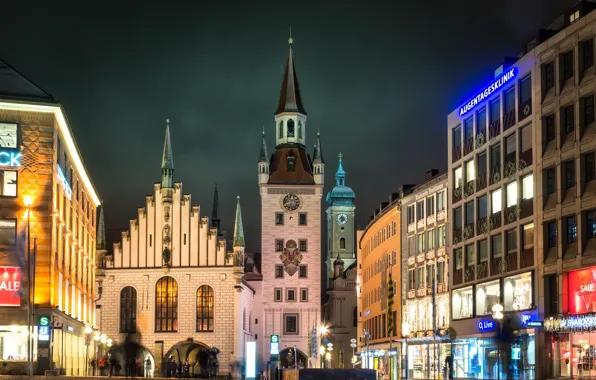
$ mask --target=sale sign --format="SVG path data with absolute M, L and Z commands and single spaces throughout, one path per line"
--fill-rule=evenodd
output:
M 21 275 L 19 267 L 0 267 L 0 306 L 21 306 L 21 296 L 20 292 L 21 282 Z
M 596 267 L 591 267 L 582 270 L 570 272 L 568 279 L 569 311 L 569 314 L 580 314 L 596 312 Z

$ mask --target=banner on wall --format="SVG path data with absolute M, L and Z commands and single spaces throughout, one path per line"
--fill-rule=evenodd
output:
M 596 267 L 591 267 L 585 269 L 569 272 L 568 281 L 569 309 L 569 314 L 580 314 L 596 312 Z
M 21 276 L 19 267 L 0 267 L 0 306 L 10 306 L 19 307 L 21 304 L 21 296 L 20 292 L 21 288 Z

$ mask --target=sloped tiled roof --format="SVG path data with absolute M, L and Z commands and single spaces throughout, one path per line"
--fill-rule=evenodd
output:
M 270 163 L 271 172 L 268 183 L 271 184 L 304 184 L 313 185 L 315 184 L 312 172 L 310 158 L 302 146 L 286 144 L 278 147 L 272 157 Z M 288 170 L 288 159 L 289 155 L 295 157 L 295 169 L 292 171 Z
M 53 96 L 42 89 L 4 61 L 0 59 L 0 96 L 3 97 L 15 99 L 30 100 L 40 100 L 54 102 Z
M 306 112 L 302 102 L 298 80 L 293 60 L 293 55 L 291 47 L 290 48 L 288 58 L 286 63 L 285 72 L 277 108 L 275 114 L 286 112 L 294 112 L 296 111 L 306 115 Z

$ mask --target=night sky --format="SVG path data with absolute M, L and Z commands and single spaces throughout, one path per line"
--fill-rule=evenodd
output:
M 223 227 L 232 233 L 236 194 L 241 195 L 248 252 L 260 251 L 260 208 L 257 183 L 257 162 L 263 125 L 268 135 L 269 154 L 274 148 L 274 115 L 288 49 L 287 38 L 292 27 L 296 67 L 307 115 L 307 148 L 311 155 L 316 131 L 320 127 L 327 174 L 325 192 L 333 186 L 338 152 L 343 152 L 348 184 L 357 192 L 357 225 L 364 227 L 374 208 L 402 183 L 420 183 L 429 168 L 446 169 L 446 116 L 487 81 L 505 56 L 514 56 L 522 51 L 522 46 L 577 0 L 343 1 L 195 1 L 140 1 L 98 2 L 93 7 L 70 1 L 4 1 L 0 40 L 0 56 L 58 99 L 64 105 L 86 166 L 106 208 L 106 224 L 109 229 L 126 228 L 159 178 L 166 118 L 171 120 L 176 181 L 183 181 L 183 192 L 192 194 L 192 201 L 201 205 L 201 214 L 210 216 L 214 183 L 218 184 Z

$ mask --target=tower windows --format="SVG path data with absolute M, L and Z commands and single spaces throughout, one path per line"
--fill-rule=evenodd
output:
M 289 119 L 287 123 L 287 136 L 288 138 L 293 137 L 295 137 L 295 123 L 293 119 Z
M 298 122 L 298 138 L 301 139 L 302 139 L 302 124 L 300 120 Z
M 307 225 L 307 213 L 299 213 L 299 225 Z
M 280 139 L 283 138 L 283 121 L 280 121 L 279 126 L 279 137 Z
M 342 237 L 341 239 L 340 237 L 340 249 L 345 249 L 346 247 L 345 240 L 346 239 Z

